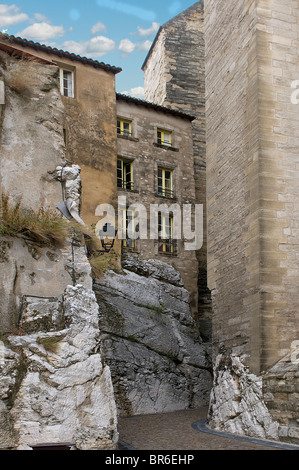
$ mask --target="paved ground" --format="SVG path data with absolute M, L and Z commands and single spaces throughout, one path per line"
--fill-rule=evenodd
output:
M 218 435 L 208 433 L 204 423 L 207 413 L 207 409 L 200 409 L 163 414 L 139 416 L 124 418 L 119 418 L 119 429 L 120 441 L 132 447 L 136 450 L 224 450 L 279 450 L 279 448 L 270 446 L 270 444 L 260 443 L 231 438 L 224 434 Z

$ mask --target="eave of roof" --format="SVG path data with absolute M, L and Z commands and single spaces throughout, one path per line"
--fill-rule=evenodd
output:
M 87 58 L 55 48 L 21 38 L 5 34 L 0 32 L 0 41 L 4 42 L 8 45 L 12 45 L 14 44 L 25 48 L 29 48 L 34 50 L 57 56 L 59 58 L 64 58 L 82 63 L 82 64 L 91 66 L 95 68 L 99 68 L 112 73 L 116 75 L 122 71 L 121 67 L 112 66 L 96 60 Z
M 127 95 L 116 93 L 116 96 L 117 100 L 124 101 L 134 104 L 138 106 L 142 106 L 151 109 L 178 117 L 192 121 L 196 119 L 197 118 L 193 116 L 178 110 L 164 106 L 159 105 Z

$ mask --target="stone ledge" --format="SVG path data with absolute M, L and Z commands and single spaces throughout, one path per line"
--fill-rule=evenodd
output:
M 166 150 L 170 150 L 174 152 L 179 152 L 179 149 L 175 147 L 165 145 L 154 142 L 153 145 L 156 147 L 161 148 Z

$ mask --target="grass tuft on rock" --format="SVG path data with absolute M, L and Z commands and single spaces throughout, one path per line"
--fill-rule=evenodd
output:
M 50 208 L 39 207 L 36 211 L 32 209 L 25 209 L 21 207 L 21 199 L 16 203 L 12 203 L 8 195 L 2 192 L 0 203 L 0 236 L 13 236 L 11 237 L 21 236 L 39 244 L 46 245 L 60 245 L 64 243 L 69 234 L 69 226 L 66 220 L 62 219 L 60 215 L 57 211 Z

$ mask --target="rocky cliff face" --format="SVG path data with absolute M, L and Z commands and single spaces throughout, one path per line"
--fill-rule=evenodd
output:
M 208 405 L 212 379 L 208 347 L 203 343 L 190 313 L 188 293 L 182 283 L 179 273 L 169 265 L 155 260 L 145 262 L 129 257 L 123 264 L 123 274 L 108 272 L 101 281 L 95 281 L 94 288 L 100 311 L 100 325 L 104 357 L 111 370 L 115 396 L 120 415 L 125 416 L 135 414 L 166 412 L 204 406 Z
M 77 238 L 71 230 L 68 239 L 58 247 L 47 243 L 40 244 L 20 231 L 17 236 L 2 236 L 7 232 L 0 230 L 0 404 L 0 449 L 29 449 L 39 443 L 60 443 L 68 441 L 77 449 L 114 449 L 117 445 L 117 415 L 110 370 L 102 358 L 98 320 L 99 314 L 98 307 L 92 288 L 91 268 L 81 238 Z M 20 198 L 24 209 L 52 208 L 53 212 L 64 196 L 67 202 L 76 202 L 80 208 L 80 168 L 74 165 L 66 165 L 63 132 L 65 110 L 59 90 L 59 67 L 21 59 L 0 51 L 0 189 L 8 194 L 15 204 Z
M 78 285 L 67 287 L 63 295 L 56 299 L 27 298 L 20 324 L 21 333 L 8 336 L 2 344 L 2 352 L 0 366 L 1 379 L 0 384 L 0 447 L 16 449 L 28 449 L 32 446 L 41 443 L 57 443 L 70 442 L 77 450 L 104 449 L 112 449 L 116 447 L 118 438 L 116 409 L 109 367 L 104 364 L 101 353 L 98 323 L 98 307 L 93 291 Z

